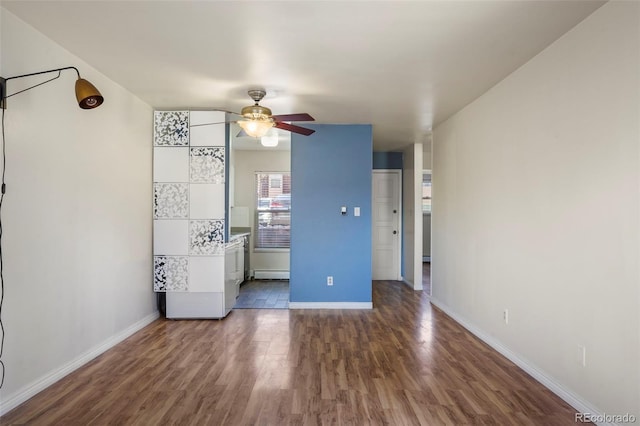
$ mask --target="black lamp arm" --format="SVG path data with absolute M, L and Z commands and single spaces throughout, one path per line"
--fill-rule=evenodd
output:
M 75 67 L 71 66 L 70 67 L 66 67 L 55 69 L 37 72 L 20 75 L 6 78 L 5 77 L 2 81 L 3 90 L 0 94 L 0 99 L 5 99 L 7 98 L 29 90 L 42 85 L 59 78 L 63 70 L 72 69 L 76 71 L 78 78 L 80 78 L 79 70 Z M 6 81 L 14 79 L 44 74 L 51 73 L 53 72 L 58 72 L 58 75 L 50 79 L 27 88 L 19 91 L 10 95 L 6 95 Z
M 64 70 L 71 69 L 75 70 L 78 76 L 80 79 L 80 75 L 78 70 L 76 67 L 70 66 L 71 67 L 66 67 L 55 69 L 37 72 L 26 74 L 16 76 L 5 78 L 5 80 L 9 80 L 14 79 L 26 77 L 43 74 L 54 72 L 60 72 Z

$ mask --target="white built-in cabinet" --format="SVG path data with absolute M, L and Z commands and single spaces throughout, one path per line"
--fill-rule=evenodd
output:
M 228 297 L 230 302 L 235 303 L 235 299 L 239 293 L 239 287 L 243 279 L 239 274 L 241 268 L 242 277 L 244 274 L 243 266 L 244 262 L 244 247 L 243 240 L 241 237 L 240 239 L 236 239 L 227 244 L 225 263 L 225 281 L 226 297 Z
M 238 286 L 228 287 L 226 276 L 227 233 L 225 193 L 228 143 L 224 112 L 212 111 L 154 111 L 153 185 L 153 212 L 154 292 L 166 292 L 166 314 L 168 318 L 221 318 L 227 315 L 235 303 Z M 207 126 L 193 126 L 204 123 L 221 123 Z

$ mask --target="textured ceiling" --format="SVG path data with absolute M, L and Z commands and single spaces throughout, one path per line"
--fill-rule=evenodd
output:
M 414 142 L 421 142 L 434 126 L 465 106 L 538 53 L 602 5 L 602 1 L 443 1 L 382 2 L 298 1 L 293 2 L 201 1 L 3 1 L 2 6 L 156 108 L 221 108 L 237 111 L 251 102 L 245 91 L 256 86 L 269 91 L 262 104 L 271 108 L 275 114 L 309 112 L 319 123 L 369 123 L 374 126 L 374 150 L 396 150 Z

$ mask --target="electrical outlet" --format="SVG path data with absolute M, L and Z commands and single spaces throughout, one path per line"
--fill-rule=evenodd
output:
M 503 319 L 505 324 L 508 324 L 509 316 L 509 314 L 508 309 L 505 308 L 503 312 Z
M 328 286 L 332 286 L 333 284 L 333 276 L 327 276 L 327 284 Z

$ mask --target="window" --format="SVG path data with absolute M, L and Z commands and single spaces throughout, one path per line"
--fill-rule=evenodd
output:
M 277 172 L 264 173 L 258 172 L 256 176 L 256 228 L 255 247 L 266 249 L 290 249 L 290 222 L 291 200 L 291 177 L 289 172 Z
M 282 186 L 282 177 L 279 175 L 273 175 L 275 176 L 270 176 L 269 183 L 270 181 L 270 189 L 280 189 Z
M 422 190 L 422 209 L 423 213 L 431 213 L 431 172 L 427 173 L 423 173 Z

